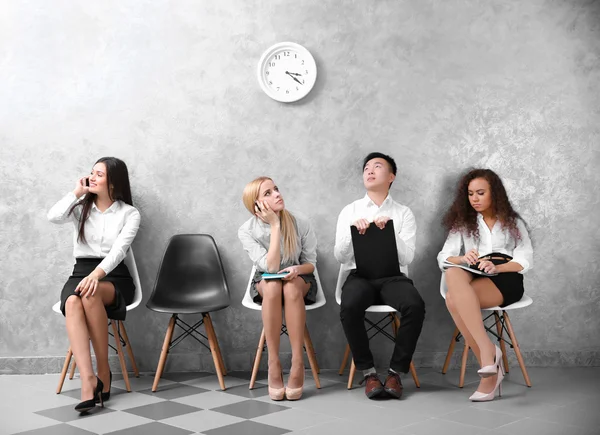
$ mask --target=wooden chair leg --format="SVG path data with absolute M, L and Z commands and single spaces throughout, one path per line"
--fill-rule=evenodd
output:
M 448 350 L 447 354 L 442 370 L 442 374 L 444 374 L 447 372 L 454 350 L 456 342 L 456 338 L 458 337 L 459 331 L 457 327 L 455 327 L 455 330 L 452 337 Z
M 58 385 L 57 387 L 56 394 L 60 394 L 67 374 L 68 369 L 72 359 L 73 354 L 70 346 L 69 348 L 66 355 Z
M 75 372 L 77 364 L 75 359 L 73 359 L 73 364 L 72 364 L 69 376 L 69 380 L 72 380 L 74 377 Z
M 218 352 L 217 347 L 217 337 L 215 332 L 212 326 L 209 313 L 203 313 L 204 324 L 208 339 L 211 353 L 213 358 L 213 361 L 221 390 L 225 390 L 226 389 L 221 368 L 221 363 Z
M 317 373 L 320 374 L 320 368 L 316 357 L 316 353 L 313 345 L 312 340 L 309 334 L 307 335 L 308 341 L 307 354 L 309 349 L 314 358 L 314 365 L 315 363 Z M 305 324 L 305 328 L 307 328 L 306 326 Z
M 349 344 L 347 344 L 344 355 L 343 360 L 338 373 L 340 376 L 344 374 L 343 373 L 347 364 L 348 359 L 350 354 L 350 349 Z
M 265 332 L 263 327 L 261 334 L 258 345 L 257 349 L 250 382 L 249 389 L 253 389 L 257 376 L 259 369 L 262 354 L 265 342 Z
M 508 332 L 520 366 L 526 383 L 528 387 L 532 386 L 529 376 L 527 372 L 521 352 L 511 323 L 507 312 L 504 312 L 504 317 Z
M 131 387 L 128 374 L 126 363 L 120 339 L 118 325 L 117 327 L 117 322 L 111 322 L 115 343 L 115 347 L 117 351 L 118 356 L 122 371 L 122 373 L 125 383 L 127 391 L 131 393 Z
M 415 367 L 412 361 L 411 360 L 410 367 L 410 371 L 414 381 L 417 388 L 420 388 L 420 384 Z
M 398 331 L 399 325 L 399 320 L 395 313 L 390 313 L 390 316 L 392 320 L 392 325 L 393 335 L 396 336 Z
M 311 368 L 313 377 L 317 388 L 320 389 L 321 387 L 318 371 L 318 367 L 315 355 L 311 345 L 311 341 L 309 331 L 305 324 L 304 335 L 304 342 L 307 354 Z
M 459 383 L 459 388 L 463 388 L 464 384 L 466 369 L 467 360 L 469 348 L 469 346 L 466 340 L 463 341 L 465 341 L 463 353 L 461 363 L 461 367 Z
M 133 370 L 135 377 L 139 377 L 139 372 L 134 356 L 132 349 L 123 321 L 118 322 L 122 337 L 125 343 L 126 350 L 128 354 Z
M 507 352 L 505 343 L 503 339 L 503 330 L 500 315 L 498 311 L 494 311 L 495 320 L 497 332 L 500 339 L 500 346 L 503 356 L 503 361 L 506 374 L 509 372 L 508 360 L 507 356 Z
M 353 380 L 355 375 L 356 369 L 356 367 L 353 359 L 352 358 L 350 369 L 348 382 L 347 387 L 348 390 L 352 389 Z
M 163 372 L 172 338 L 176 321 L 177 315 L 173 314 L 169 322 L 162 348 L 156 373 L 152 388 L 152 392 L 156 392 L 158 387 L 159 382 Z
M 218 344 L 218 339 L 215 339 L 215 344 L 217 350 L 217 354 L 221 367 L 221 371 L 224 377 L 227 375 L 227 372 L 223 359 L 219 343 Z M 212 323 L 212 318 L 209 316 L 204 320 L 209 322 L 212 330 L 215 331 L 213 321 Z M 215 334 L 215 338 L 216 338 L 216 332 Z

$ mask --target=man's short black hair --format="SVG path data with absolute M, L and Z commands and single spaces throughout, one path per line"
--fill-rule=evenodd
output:
M 393 158 L 389 156 L 379 152 L 372 152 L 366 156 L 363 162 L 363 171 L 369 161 L 375 158 L 382 158 L 388 163 L 393 174 L 396 175 L 397 171 L 397 167 L 395 162 Z

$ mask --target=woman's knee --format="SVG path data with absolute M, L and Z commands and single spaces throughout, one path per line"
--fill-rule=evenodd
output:
M 297 302 L 303 300 L 303 296 L 304 290 L 302 285 L 298 282 L 288 282 L 283 284 L 283 291 L 284 299 L 288 302 Z M 304 281 L 301 282 L 304 283 Z
M 100 306 L 104 307 L 104 305 L 100 296 L 96 294 L 95 295 L 91 295 L 88 297 L 83 297 L 79 298 L 83 307 L 84 310 L 94 309 Z
M 280 282 L 276 280 L 266 281 L 261 282 L 260 290 L 261 290 L 263 301 L 274 301 L 281 300 L 282 292 L 282 287 Z
M 83 306 L 80 297 L 76 295 L 70 295 L 65 302 L 65 313 L 66 315 L 76 313 L 74 312 L 79 312 L 83 310 Z

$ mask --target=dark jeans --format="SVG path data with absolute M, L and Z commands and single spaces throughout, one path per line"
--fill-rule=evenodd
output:
M 357 369 L 364 370 L 374 367 L 374 361 L 369 346 L 369 341 L 364 322 L 365 310 L 372 305 L 388 305 L 400 312 L 400 327 L 397 334 L 395 345 L 390 364 L 391 368 L 397 372 L 407 373 L 411 362 L 422 327 L 425 315 L 425 303 L 409 278 L 403 275 L 393 277 L 370 280 L 361 277 L 353 269 L 342 288 L 340 318 Z

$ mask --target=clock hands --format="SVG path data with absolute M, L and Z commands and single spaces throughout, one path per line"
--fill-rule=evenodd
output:
M 284 73 L 290 76 L 290 77 L 298 83 L 302 85 L 304 84 L 294 76 L 301 76 L 301 74 L 295 73 L 291 73 L 287 71 Z

